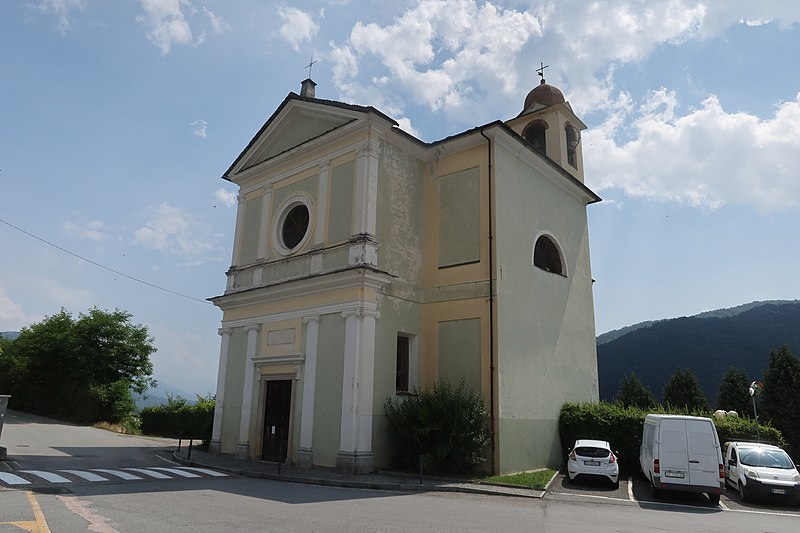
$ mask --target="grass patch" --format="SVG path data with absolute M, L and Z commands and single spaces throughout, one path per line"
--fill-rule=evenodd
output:
M 543 469 L 531 472 L 525 472 L 514 474 L 493 476 L 480 479 L 477 481 L 491 483 L 500 483 L 504 484 L 530 488 L 539 490 L 543 490 L 547 484 L 556 472 L 554 469 Z
M 128 425 L 115 424 L 109 422 L 101 421 L 94 424 L 93 423 L 93 427 L 117 433 L 135 435 L 140 435 L 143 433 L 137 427 Z

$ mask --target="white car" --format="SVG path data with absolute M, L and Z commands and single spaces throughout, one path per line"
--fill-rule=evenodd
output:
M 579 477 L 584 478 L 606 478 L 617 487 L 619 483 L 619 465 L 616 456 L 612 450 L 610 444 L 606 441 L 582 439 L 576 441 L 574 445 L 569 451 L 567 463 L 567 468 L 569 479 L 574 480 Z
M 727 484 L 739 492 L 741 499 L 745 501 L 755 496 L 777 498 L 791 501 L 800 502 L 800 475 L 796 466 L 786 452 L 779 447 L 767 444 L 748 442 L 732 442 L 727 445 L 725 464 L 725 477 Z

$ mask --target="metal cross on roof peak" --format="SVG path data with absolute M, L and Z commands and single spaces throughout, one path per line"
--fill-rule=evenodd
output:
M 310 62 L 307 66 L 304 67 L 309 71 L 308 77 L 310 80 L 311 76 L 311 71 L 314 64 L 318 62 L 318 61 L 313 58 L 313 55 Z
M 537 74 L 541 77 L 541 82 L 544 83 L 544 69 L 549 68 L 549 65 L 544 65 L 543 62 L 540 62 L 540 67 L 536 69 Z

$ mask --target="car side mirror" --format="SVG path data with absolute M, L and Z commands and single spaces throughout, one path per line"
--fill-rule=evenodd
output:
M 728 466 L 734 466 L 736 465 L 736 461 L 732 459 L 728 461 Z

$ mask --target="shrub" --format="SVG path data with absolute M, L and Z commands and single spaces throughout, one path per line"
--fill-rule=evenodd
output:
M 175 438 L 182 437 L 186 439 L 192 438 L 203 441 L 206 446 L 211 439 L 215 402 L 215 398 L 212 394 L 204 397 L 198 396 L 195 404 L 190 404 L 185 398 L 168 396 L 167 404 L 147 407 L 143 409 L 140 415 L 141 421 L 141 430 L 143 434 Z
M 559 422 L 559 427 L 564 456 L 577 439 L 595 439 L 607 441 L 611 444 L 613 450 L 618 451 L 620 466 L 629 473 L 637 472 L 640 466 L 638 461 L 644 420 L 647 413 L 673 414 L 712 417 L 711 413 L 704 411 L 658 407 L 647 411 L 634 407 L 625 408 L 600 401 L 599 403 L 567 403 L 562 406 Z M 755 421 L 739 417 L 726 417 L 722 419 L 714 419 L 721 444 L 727 441 L 738 440 L 756 440 L 757 431 Z M 769 425 L 760 424 L 759 429 L 762 441 L 773 442 L 783 446 L 785 442 L 780 432 Z
M 480 395 L 469 390 L 463 381 L 455 388 L 446 382 L 441 382 L 431 390 L 415 391 L 409 395 L 387 400 L 384 407 L 388 418 L 397 463 L 399 467 L 413 470 L 418 468 L 421 455 L 426 470 L 452 473 L 469 471 L 486 460 L 486 445 L 489 441 L 488 416 Z

